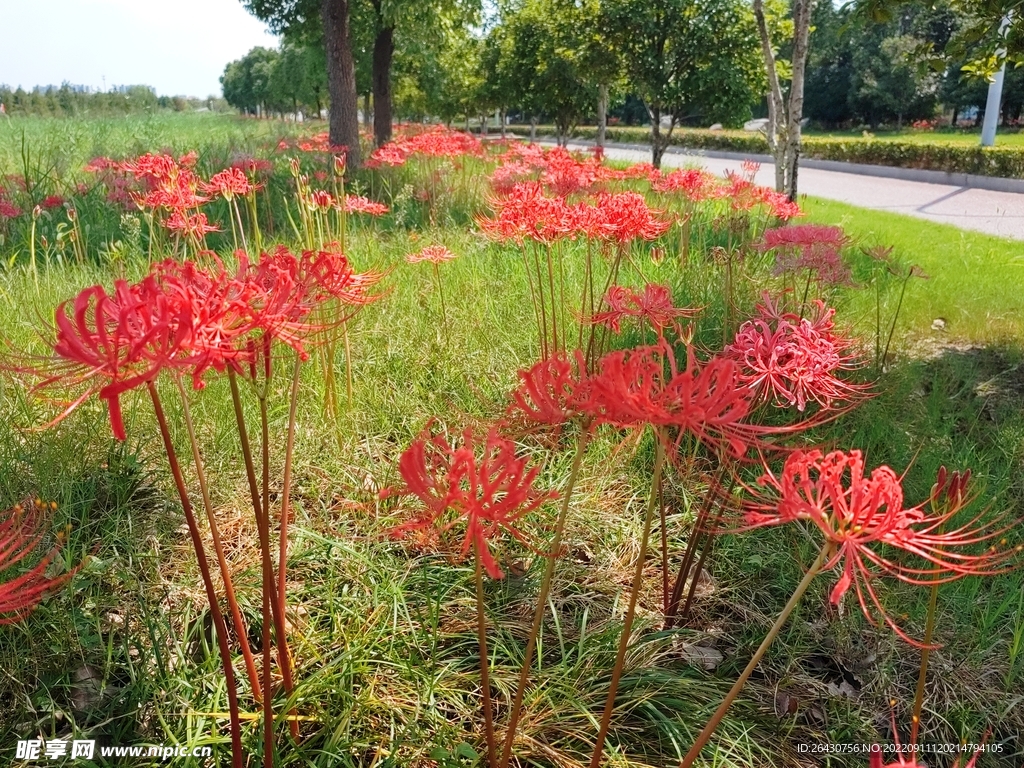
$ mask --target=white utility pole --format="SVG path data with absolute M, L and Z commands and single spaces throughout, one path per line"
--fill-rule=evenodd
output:
M 982 132 L 981 143 L 982 147 L 990 147 L 994 145 L 1000 109 L 1000 104 L 1005 72 L 1005 60 L 990 85 L 988 92 Z M 999 32 L 1001 38 L 1010 22 L 1010 14 L 1006 14 L 1001 21 Z M 1005 57 L 1006 49 L 1000 49 L 998 54 Z

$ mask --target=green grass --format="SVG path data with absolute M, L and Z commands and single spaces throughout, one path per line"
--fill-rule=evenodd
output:
M 406 182 L 416 183 L 411 172 L 384 187 L 379 176 L 361 179 L 379 197 L 396 196 L 395 213 L 381 223 L 354 226 L 348 250 L 358 268 L 390 268 L 387 297 L 351 321 L 355 397 L 335 432 L 322 407 L 324 383 L 316 363 L 305 367 L 300 406 L 290 587 L 299 712 L 316 720 L 304 725 L 305 741 L 282 757 L 285 766 L 480 766 L 481 736 L 471 568 L 393 541 L 387 534 L 403 511 L 379 500 L 378 491 L 396 482 L 395 458 L 428 419 L 437 415 L 455 429 L 499 415 L 520 368 L 536 356 L 533 313 L 518 251 L 490 243 L 468 226 L 473 200 L 427 227 Z M 38 732 L 99 739 L 102 744 L 210 743 L 225 756 L 224 722 L 209 715 L 227 707 L 197 572 L 145 398 L 126 396 L 127 445 L 113 445 L 104 408 L 91 402 L 54 430 L 25 431 L 54 410 L 27 396 L 17 377 L 6 377 L 0 395 L 0 503 L 37 493 L 60 502 L 57 524 L 73 524 L 64 564 L 88 557 L 83 573 L 24 622 L 0 630 L 0 763 L 17 740 Z M 897 357 L 879 381 L 878 396 L 812 436 L 823 445 L 865 449 L 871 466 L 886 462 L 903 472 L 908 500 L 924 499 L 939 465 L 975 469 L 981 503 L 1020 511 L 1024 497 L 1024 386 L 1018 243 L 829 202 L 808 200 L 809 221 L 841 224 L 860 246 L 892 245 L 901 264 L 917 263 L 931 278 L 910 283 L 897 334 Z M 517 752 L 523 766 L 575 766 L 586 762 L 602 706 L 642 520 L 653 451 L 649 438 L 622 446 L 621 435 L 605 430 L 588 451 L 557 574 Z M 722 539 L 689 628 L 665 633 L 658 624 L 659 568 L 651 558 L 609 744 L 607 766 L 673 766 L 757 645 L 815 553 L 798 532 L 773 530 Z M 835 574 L 819 578 L 731 713 L 700 766 L 808 766 L 795 745 L 887 741 L 888 699 L 895 698 L 901 724 L 908 721 L 919 655 L 886 631 L 869 627 L 849 597 L 840 612 L 826 605 Z M 982 757 L 979 768 L 1019 766 L 1024 715 L 1018 699 L 1024 673 L 1024 620 L 1020 574 L 962 581 L 940 589 L 939 638 L 945 645 L 932 670 L 924 729 L 929 742 L 976 741 L 990 724 L 1005 755 Z M 259 564 L 225 382 L 215 380 L 192 401 L 242 604 L 254 639 L 259 633 Z M 35 333 L 57 303 L 120 270 L 137 277 L 148 265 L 135 253 L 112 263 L 43 262 L 37 285 L 21 259 L 0 271 L 0 337 L 15 347 L 44 351 Z M 493 683 L 502 723 L 521 659 L 542 561 L 521 547 L 506 547 L 501 559 L 522 568 L 487 587 Z M 655 266 L 637 253 L 647 279 L 671 283 L 678 303 L 708 306 L 698 334 L 710 342 L 722 337 L 721 267 L 695 256 L 685 269 L 671 255 Z M 210 159 L 227 155 L 226 143 L 271 139 L 282 125 L 200 116 L 160 123 L 157 143 L 143 149 L 207 147 Z M 57 152 L 63 130 L 82 132 L 69 157 L 136 152 L 133 121 L 96 124 L 38 124 L 38 141 Z M 670 546 L 678 553 L 700 489 L 673 471 L 668 485 Z M 840 325 L 851 325 L 873 350 L 875 293 L 850 289 L 836 295 Z M 521 447 L 543 464 L 543 485 L 564 488 L 572 456 L 562 445 L 525 436 Z M 438 241 L 460 256 L 441 268 L 448 313 L 443 322 L 431 270 L 403 263 L 405 254 Z M 878 588 L 912 633 L 921 633 L 927 597 L 921 590 L 886 582 Z M 763 265 L 749 264 L 741 302 L 747 306 L 770 281 Z M 282 443 L 287 416 L 282 372 L 271 416 L 272 440 Z M 685 645 L 716 649 L 723 658 L 713 671 L 685 660 Z M 863 767 L 865 756 L 841 753 L 812 764 Z M 169 386 L 164 390 L 179 447 L 187 444 Z M 898 287 L 890 280 L 882 294 L 884 318 L 894 312 Z M 554 516 L 547 508 L 530 529 L 543 540 Z M 797 702 L 797 714 L 776 714 L 780 692 Z M 570 282 L 581 249 L 565 249 Z M 287 185 L 278 184 L 275 217 L 279 223 Z M 258 751 L 258 727 L 248 725 L 245 743 Z M 936 316 L 948 320 L 945 335 L 930 330 Z
M 51 118 L 20 116 L 0 120 L 0 167 L 7 173 L 28 173 L 29 178 L 46 179 L 63 184 L 88 177 L 81 173 L 81 166 L 95 157 L 109 155 L 118 159 L 148 152 L 169 151 L 177 156 L 193 150 L 198 151 L 201 161 L 214 154 L 219 160 L 229 158 L 234 153 L 255 153 L 275 144 L 279 138 L 295 134 L 301 127 L 291 123 L 212 113 L 196 114 L 161 112 L 148 115 L 101 118 Z
M 929 276 L 927 280 L 913 278 L 908 286 L 901 315 L 900 331 L 910 342 L 939 343 L 948 340 L 978 344 L 1013 344 L 1024 338 L 1024 292 L 1017 288 L 1024 285 L 1024 242 L 959 229 L 949 225 L 926 223 L 914 218 L 893 213 L 861 209 L 851 205 L 815 198 L 802 200 L 809 222 L 841 225 L 858 247 L 893 246 L 893 256 L 904 263 L 917 265 Z M 849 314 L 866 325 L 872 323 L 874 312 L 874 292 L 870 289 L 849 294 Z M 944 331 L 932 331 L 932 322 L 939 317 L 945 321 Z M 888 297 L 894 301 L 899 294 Z

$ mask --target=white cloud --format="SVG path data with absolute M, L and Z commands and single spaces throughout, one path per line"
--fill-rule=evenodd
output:
M 255 45 L 276 46 L 278 40 L 267 32 L 264 24 L 247 13 L 238 0 L 0 0 L 0 83 L 26 87 L 67 82 L 98 87 L 119 84 L 144 84 L 154 86 L 161 95 L 190 95 L 203 97 L 221 92 L 218 79 L 229 61 L 239 58 Z

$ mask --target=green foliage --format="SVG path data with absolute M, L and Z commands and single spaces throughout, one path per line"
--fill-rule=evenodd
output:
M 485 43 L 481 62 L 484 81 L 481 96 L 486 103 L 503 109 L 517 108 L 531 116 L 551 118 L 563 137 L 586 114 L 592 111 L 597 99 L 598 73 L 587 67 L 588 36 L 594 28 L 593 4 L 578 5 L 567 0 L 528 0 L 503 16 L 501 24 L 492 29 Z
M 387 296 L 351 321 L 357 391 L 336 435 L 319 404 L 324 383 L 316 365 L 303 371 L 292 551 L 294 653 L 300 665 L 295 705 L 303 717 L 303 741 L 282 751 L 280 766 L 471 766 L 480 758 L 478 686 L 470 572 L 387 536 L 398 517 L 378 492 L 397 483 L 393 459 L 431 415 L 473 423 L 501 412 L 519 367 L 535 356 L 529 286 L 516 249 L 487 242 L 464 225 L 433 228 L 416 218 L 407 229 L 392 217 L 348 232 L 347 249 L 358 269 L 388 269 Z M 92 401 L 57 428 L 41 433 L 19 429 L 42 419 L 37 407 L 5 378 L 0 400 L 0 484 L 6 502 L 36 490 L 59 502 L 56 524 L 72 523 L 66 562 L 90 559 L 69 590 L 53 596 L 21 626 L 0 628 L 0 736 L 5 744 L 34 735 L 98 739 L 101 744 L 214 744 L 216 761 L 227 762 L 220 713 L 225 705 L 193 558 L 181 550 L 180 511 L 171 500 L 165 465 L 151 439 L 112 449 L 104 408 Z M 1019 244 L 897 216 L 810 199 L 809 221 L 842 225 L 859 245 L 892 244 L 901 263 L 918 262 L 931 277 L 909 291 L 900 331 L 934 343 L 919 357 L 908 345 L 873 399 L 816 435 L 825 444 L 864 447 L 871 463 L 907 467 L 907 499 L 925 498 L 939 463 L 974 469 L 988 501 L 1019 506 L 1024 439 L 1020 353 Z M 623 572 L 635 558 L 639 499 L 649 465 L 649 440 L 632 462 L 620 435 L 603 429 L 586 457 L 544 632 L 516 755 L 524 766 L 579 765 L 590 748 L 621 623 Z M 674 765 L 794 584 L 808 555 L 802 537 L 778 530 L 719 539 L 693 627 L 660 632 L 654 622 L 658 576 L 652 565 L 614 716 L 607 764 L 625 768 Z M 843 614 L 825 609 L 829 586 L 818 584 L 720 731 L 706 764 L 743 768 L 794 768 L 808 763 L 795 744 L 887 743 L 887 702 L 908 699 L 918 657 L 885 631 L 865 625 L 852 602 Z M 1021 653 L 1020 575 L 943 585 L 940 594 L 942 658 L 929 685 L 927 742 L 976 741 L 988 724 L 1009 755 L 983 755 L 978 768 L 1019 762 Z M 139 149 L 200 149 L 202 171 L 287 127 L 270 121 L 166 116 L 124 122 L 33 121 L 33 155 L 56 158 L 68 134 L 68 157 L 88 157 L 92 146 L 119 158 Z M 86 285 L 139 276 L 148 265 L 128 247 L 136 236 L 126 221 L 124 260 L 115 266 L 53 260 L 39 275 L 39 289 L 21 266 L 0 270 L 0 325 L 11 344 L 42 352 L 38 316 Z M 232 527 L 232 562 L 246 616 L 258 615 L 252 531 L 237 515 L 246 493 L 223 380 L 195 396 L 202 415 L 216 509 Z M 543 558 L 520 548 L 517 573 L 486 588 L 494 695 L 507 703 L 515 682 Z M 676 304 L 704 305 L 715 324 L 721 266 L 696 255 L 687 266 L 670 254 L 658 263 L 636 251 L 643 278 L 674 285 Z M 442 332 L 430 273 L 404 263 L 404 256 L 428 242 L 445 243 L 460 258 L 443 266 L 450 320 Z M 562 488 L 569 470 L 566 454 L 527 434 L 522 449 L 544 457 L 543 484 Z M 880 580 L 878 586 L 916 629 L 923 619 L 924 590 Z M 843 289 L 837 297 L 839 322 L 865 335 L 872 325 L 863 291 Z M 668 494 L 670 551 L 679 552 L 692 503 L 689 494 Z M 124 405 L 135 435 L 151 435 L 154 427 L 145 405 L 129 394 Z M 831 768 L 864 768 L 864 754 L 838 753 L 828 758 Z M 11 140 L 0 141 L 0 173 L 18 170 Z M 946 317 L 959 345 L 927 331 L 936 314 Z M 689 654 L 711 648 L 724 658 L 711 670 Z M 283 440 L 286 413 L 271 413 L 271 439 Z M 570 269 L 586 245 L 576 242 L 560 252 Z M 265 195 L 287 198 L 279 167 Z M 354 181 L 387 188 L 384 171 Z M 800 707 L 792 716 L 778 706 L 780 691 Z M 483 166 L 467 160 L 463 175 L 478 178 Z M 257 748 L 256 724 L 246 728 L 246 746 Z
M 13 89 L 0 83 L 0 103 L 4 103 L 7 114 L 12 116 L 25 115 L 48 117 L 63 117 L 86 116 L 96 117 L 148 113 L 162 110 L 185 111 L 214 106 L 214 100 L 164 96 L 158 97 L 153 88 L 143 85 L 135 85 L 112 88 L 106 92 L 92 92 L 63 83 L 60 87 L 39 87 L 26 91 L 20 87 Z
M 676 122 L 690 120 L 736 124 L 749 115 L 750 105 L 762 88 L 764 78 L 752 13 L 746 6 L 733 0 L 608 0 L 602 7 L 604 29 L 618 50 L 632 90 L 646 102 L 655 120 L 669 113 Z

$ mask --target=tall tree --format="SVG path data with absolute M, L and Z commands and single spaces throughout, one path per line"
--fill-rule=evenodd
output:
M 272 30 L 279 33 L 303 34 L 315 37 L 320 26 L 326 57 L 328 92 L 330 97 L 329 120 L 330 143 L 348 148 L 347 162 L 351 168 L 358 168 L 361 162 L 358 126 L 358 107 L 354 61 L 350 34 L 351 0 L 241 0 L 246 9 L 258 18 L 268 23 Z
M 738 123 L 747 115 L 764 76 L 756 52 L 756 33 L 749 9 L 742 0 L 603 0 L 602 5 L 602 28 L 619 53 L 624 71 L 632 88 L 646 106 L 652 124 L 652 163 L 658 168 L 676 125 L 684 119 L 700 119 L 706 122 Z M 668 121 L 666 133 L 662 133 L 662 118 Z
M 806 66 L 814 0 L 791 0 L 792 38 L 791 73 L 788 95 L 783 90 L 780 69 L 763 0 L 752 0 L 768 83 L 768 120 L 766 135 L 769 148 L 774 158 L 776 191 L 784 192 L 795 201 L 797 194 L 797 177 L 801 142 Z

